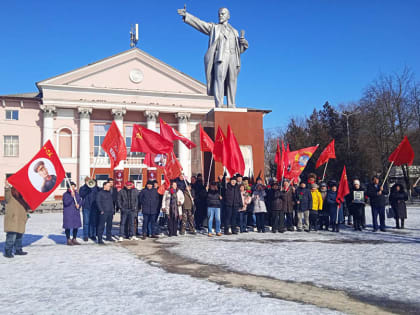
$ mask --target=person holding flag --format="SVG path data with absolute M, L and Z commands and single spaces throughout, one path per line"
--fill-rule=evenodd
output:
M 5 251 L 4 256 L 7 258 L 12 258 L 16 255 L 25 255 L 28 253 L 22 250 L 22 241 L 28 217 L 27 213 L 30 209 L 20 193 L 6 181 L 5 190 L 5 205 L 4 228 L 5 233 L 6 231 Z M 15 253 L 13 255 L 13 249 L 15 249 Z
M 338 213 L 337 207 L 338 209 L 339 205 L 336 199 L 337 199 L 337 185 L 335 181 L 330 183 L 329 190 L 327 191 L 326 202 L 327 210 L 329 214 L 330 219 L 330 223 L 332 230 L 330 231 L 335 232 L 339 232 L 339 224 Z
M 74 245 L 81 245 L 77 240 L 78 229 L 82 226 L 81 222 L 80 211 L 82 200 L 79 194 L 76 190 L 77 186 L 74 182 L 66 182 L 67 191 L 63 195 L 62 201 L 63 203 L 63 228 L 65 229 L 65 233 L 67 241 L 67 245 L 71 246 Z M 72 231 L 72 239 L 70 238 Z
M 389 192 L 387 184 L 381 184 L 378 176 L 373 176 L 372 181 L 368 186 L 367 191 L 367 196 L 369 197 L 371 208 L 372 214 L 372 218 L 373 232 L 377 232 L 379 227 L 382 232 L 386 232 L 385 225 L 385 214 L 386 196 Z M 379 216 L 380 225 L 379 226 L 377 221 Z

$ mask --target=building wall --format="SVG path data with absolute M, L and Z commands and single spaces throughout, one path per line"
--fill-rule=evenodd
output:
M 42 145 L 42 137 L 41 133 L 42 127 L 42 115 L 39 109 L 39 101 L 30 99 L 31 100 L 19 100 L 0 97 L 0 196 L 4 196 L 4 187 L 6 176 L 6 174 L 13 174 L 27 163 L 38 152 Z M 15 135 L 19 136 L 19 153 L 17 157 L 8 157 L 4 156 L 4 135 Z M 18 120 L 6 120 L 6 110 L 18 110 L 19 115 Z

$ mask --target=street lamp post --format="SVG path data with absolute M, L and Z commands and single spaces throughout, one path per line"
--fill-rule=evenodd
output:
M 350 142 L 349 125 L 349 117 L 353 115 L 361 113 L 360 112 L 359 110 L 347 113 L 336 111 L 338 110 L 333 109 L 335 112 L 346 117 L 347 136 L 348 147 L 348 151 L 350 151 Z

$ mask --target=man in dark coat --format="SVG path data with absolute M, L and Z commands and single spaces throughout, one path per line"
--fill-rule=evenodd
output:
M 297 227 L 299 232 L 303 231 L 302 230 L 302 219 L 304 219 L 304 225 L 303 227 L 306 232 L 309 232 L 309 210 L 312 209 L 312 196 L 310 190 L 306 187 L 306 183 L 302 181 L 296 191 L 296 203 L 297 207 L 296 207 L 298 219 L 298 225 Z
M 193 189 L 195 194 L 194 198 L 194 202 L 196 207 L 195 218 L 196 229 L 200 230 L 204 227 L 203 226 L 204 221 L 207 216 L 207 209 L 206 205 L 207 193 L 205 186 L 204 188 L 203 180 L 201 174 L 199 174 L 198 173 L 196 182 L 192 185 L 191 184 L 192 188 Z
M 111 191 L 112 184 L 108 181 L 104 183 L 103 189 L 98 192 L 96 198 L 96 202 L 98 209 L 99 216 L 98 221 L 97 233 L 98 239 L 98 244 L 102 245 L 104 244 L 103 239 L 103 235 L 106 224 L 106 240 L 112 242 L 113 242 L 112 235 L 112 223 L 114 212 L 114 208 L 113 197 Z
M 295 196 L 294 187 L 289 185 L 290 184 L 289 180 L 285 179 L 284 178 L 282 193 L 282 209 L 286 216 L 286 223 L 288 231 L 294 231 L 293 217 L 295 202 Z
M 279 187 L 278 182 L 273 182 L 269 197 L 270 203 L 270 208 L 272 212 L 271 218 L 272 232 L 274 233 L 278 232 L 283 233 L 285 232 L 284 227 L 284 222 L 285 214 L 283 208 L 283 199 L 284 197 Z
M 97 211 L 96 198 L 97 193 L 99 189 L 96 185 L 91 188 L 86 184 L 90 181 L 90 177 L 85 177 L 85 184 L 79 189 L 79 194 L 82 199 L 83 226 L 83 239 L 86 243 L 90 237 L 94 241 L 96 241 L 97 217 L 98 215 Z
M 373 228 L 373 232 L 376 232 L 378 229 L 378 224 L 377 219 L 379 214 L 380 225 L 379 227 L 381 231 L 386 232 L 385 225 L 385 212 L 386 196 L 388 193 L 388 189 L 386 184 L 382 186 L 380 182 L 379 177 L 375 176 L 372 179 L 372 180 L 367 189 L 367 194 L 370 200 L 372 211 Z
M 226 235 L 234 234 L 238 234 L 237 227 L 237 222 L 238 210 L 243 207 L 243 204 L 241 194 L 239 187 L 236 182 L 236 178 L 233 176 L 230 181 L 226 186 L 224 201 L 225 207 L 225 218 L 224 231 Z M 231 232 L 229 232 L 229 225 L 231 228 Z
M 133 183 L 129 180 L 125 185 L 125 187 L 119 191 L 117 203 L 121 213 L 120 233 L 119 237 L 119 241 L 122 241 L 125 233 L 126 229 L 126 225 L 128 225 L 128 235 L 125 235 L 126 237 L 132 240 L 137 240 L 134 230 L 134 216 L 137 215 L 138 203 L 138 190 L 133 187 Z
M 407 211 L 406 202 L 408 199 L 408 195 L 406 191 L 405 190 L 403 185 L 397 183 L 392 187 L 389 199 L 391 206 L 394 211 L 394 217 L 396 221 L 396 228 L 399 229 L 404 229 L 404 221 L 407 217 Z M 400 219 L 401 221 L 401 226 L 400 223 Z
M 154 182 L 149 180 L 147 183 L 145 188 L 140 192 L 138 202 L 139 204 L 139 208 L 141 208 L 143 216 L 142 239 L 145 240 L 148 234 L 147 232 L 149 224 L 151 227 L 150 233 L 152 238 L 158 238 L 157 233 L 158 235 L 158 228 L 156 222 L 156 216 L 159 212 L 160 209 L 159 204 L 160 200 L 159 199 L 159 194 L 156 188 L 154 188 Z
M 349 210 L 350 215 L 352 215 L 354 219 L 354 231 L 362 231 L 363 224 L 363 220 L 362 220 L 364 212 L 366 198 L 367 198 L 365 190 L 361 187 L 359 179 L 355 179 L 352 186 L 349 194 L 345 198 L 347 206 Z
M 189 225 L 189 229 L 191 234 L 196 234 L 195 228 L 194 225 L 194 218 L 195 206 L 194 201 L 195 193 L 193 189 L 191 188 L 191 184 L 187 184 L 186 188 L 183 193 L 184 193 L 184 201 L 183 206 L 182 217 L 180 233 L 182 235 L 184 235 L 186 231 L 187 225 Z

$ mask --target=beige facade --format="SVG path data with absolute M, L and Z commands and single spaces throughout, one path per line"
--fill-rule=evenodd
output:
M 109 125 L 115 120 L 129 146 L 131 135 L 131 128 L 134 123 L 142 125 L 159 132 L 159 118 L 163 119 L 198 144 L 198 124 L 214 106 L 214 99 L 206 95 L 206 85 L 171 67 L 137 48 L 129 50 L 86 66 L 37 83 L 39 93 L 16 95 L 0 96 L 0 142 L 0 191 L 4 192 L 4 181 L 8 174 L 14 173 L 32 158 L 47 139 L 51 140 L 57 151 L 66 171 L 74 181 L 81 185 L 85 176 L 92 174 L 94 168 L 96 175 L 113 176 L 106 172 L 110 161 L 99 147 Z M 187 176 L 201 171 L 201 155 L 198 147 L 190 151 L 182 143 L 175 145 L 175 151 Z M 125 178 L 138 174 L 145 176 L 146 168 L 141 154 L 129 154 L 128 159 L 119 165 L 119 169 L 124 170 Z M 64 186 L 54 192 L 53 197 L 62 195 Z

